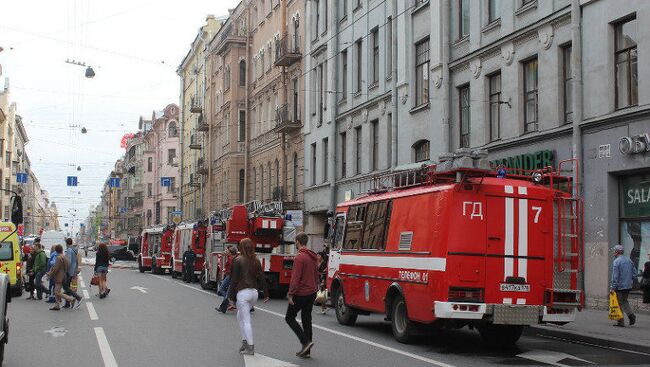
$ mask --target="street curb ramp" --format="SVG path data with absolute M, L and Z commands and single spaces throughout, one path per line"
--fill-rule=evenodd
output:
M 557 326 L 551 325 L 537 325 L 526 328 L 524 334 L 528 336 L 539 336 L 549 338 L 560 339 L 607 348 L 618 349 L 642 353 L 650 355 L 650 345 L 640 344 L 617 340 L 604 337 L 595 336 L 592 334 L 583 333 L 561 329 Z

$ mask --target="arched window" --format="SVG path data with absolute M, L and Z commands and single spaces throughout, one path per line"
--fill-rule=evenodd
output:
M 257 185 L 257 171 L 255 167 L 253 167 L 253 178 L 252 182 L 253 186 L 252 193 L 252 197 L 254 200 L 257 199 L 257 191 L 256 193 Z
M 260 176 L 261 174 L 260 181 L 260 189 L 261 191 L 260 196 L 260 200 L 264 201 L 264 168 L 262 164 L 260 167 Z
M 292 201 L 297 201 L 297 185 L 298 165 L 298 157 L 297 153 L 294 153 L 293 158 L 293 162 L 292 183 Z
M 246 78 L 246 62 L 243 60 L 242 59 L 239 63 L 239 85 L 241 86 L 245 86 Z
M 269 196 L 268 194 L 269 199 L 272 199 L 273 197 L 272 184 L 272 174 L 271 163 L 269 162 L 267 163 L 268 177 L 268 188 Z
M 244 169 L 240 169 L 239 174 L 239 203 L 243 203 L 244 201 L 245 178 L 245 173 Z
M 178 136 L 178 132 L 176 123 L 174 122 L 170 122 L 168 128 L 168 136 L 171 137 L 176 137 Z
M 427 140 L 420 140 L 413 145 L 414 162 L 421 162 L 426 161 L 430 159 L 430 142 Z
M 281 200 L 280 183 L 280 172 L 279 161 L 277 158 L 275 161 L 275 186 L 274 199 L 277 200 Z

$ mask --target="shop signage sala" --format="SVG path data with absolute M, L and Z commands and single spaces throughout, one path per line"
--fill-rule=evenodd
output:
M 630 137 L 622 137 L 619 142 L 619 149 L 622 154 L 627 155 L 643 153 L 649 151 L 650 151 L 650 132 Z

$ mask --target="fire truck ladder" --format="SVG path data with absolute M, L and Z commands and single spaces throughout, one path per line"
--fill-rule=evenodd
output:
M 581 274 L 583 270 L 582 231 L 581 215 L 582 209 L 582 200 L 568 197 L 556 197 L 554 201 L 554 213 L 556 228 L 554 235 L 554 266 L 553 289 L 548 290 L 550 296 L 548 302 L 556 306 L 580 306 L 582 302 L 583 279 Z M 562 294 L 561 299 L 557 294 Z

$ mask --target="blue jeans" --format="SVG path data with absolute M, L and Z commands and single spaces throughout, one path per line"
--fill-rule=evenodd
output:
M 230 284 L 231 278 L 230 276 L 226 276 L 220 286 L 218 292 L 218 294 L 222 296 L 223 300 L 219 307 L 219 310 L 223 313 L 227 312 L 228 302 L 229 304 L 228 297 L 228 292 Z

